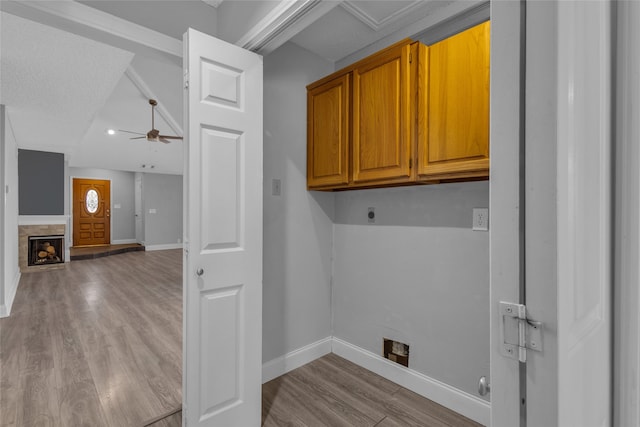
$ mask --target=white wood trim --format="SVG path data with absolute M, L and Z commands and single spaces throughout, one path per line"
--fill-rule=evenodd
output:
M 201 0 L 208 5 L 213 7 L 216 8 L 224 1 L 222 0 Z
M 174 244 L 165 244 L 151 245 L 145 246 L 145 251 L 155 251 L 162 250 L 177 249 L 181 249 L 184 247 L 182 243 L 176 243 Z
M 262 365 L 262 382 L 265 383 L 286 373 L 313 361 L 327 354 L 331 353 L 332 345 L 332 337 L 328 337 L 315 342 L 290 352 L 284 355 L 267 362 Z
M 159 100 L 158 104 L 155 109 L 158 113 L 168 124 L 176 135 L 181 136 L 183 135 L 183 129 L 179 124 L 164 106 L 160 99 L 158 98 L 144 81 L 140 75 L 135 71 L 131 65 L 125 70 L 125 74 L 141 93 L 148 99 L 154 99 Z
M 0 2 L 0 10 L 40 22 L 58 28 L 68 31 L 71 27 L 80 34 L 97 40 L 102 37 L 95 38 L 96 34 L 112 36 L 133 45 L 137 45 L 163 54 L 167 54 L 178 58 L 182 58 L 182 41 L 166 35 L 77 2 L 71 0 L 51 1 L 24 1 L 6 0 Z
M 391 14 L 385 17 L 379 21 L 367 13 L 353 2 L 354 1 L 346 0 L 342 3 L 342 7 L 359 20 L 375 31 L 377 31 L 412 13 L 416 9 L 424 4 L 422 0 L 415 0 L 411 3 Z
M 269 54 L 312 23 L 340 4 L 343 0 L 331 1 L 303 0 L 282 1 L 239 40 L 234 44 L 264 55 Z
M 640 426 L 640 390 L 637 386 L 640 382 L 640 290 L 638 286 L 640 279 L 640 183 L 640 124 L 637 118 L 637 113 L 640 102 L 640 82 L 637 77 L 640 72 L 640 57 L 637 53 L 640 46 L 640 27 L 636 24 L 640 18 L 640 2 L 617 2 L 617 51 L 616 108 L 617 114 L 615 150 L 616 155 L 615 202 L 615 264 L 614 349 L 614 426 Z
M 137 240 L 135 239 L 119 239 L 117 240 L 112 240 L 111 244 L 113 245 L 128 244 L 133 244 L 137 243 Z
M 380 356 L 335 337 L 332 338 L 332 352 L 358 365 L 448 408 L 477 422 L 484 425 L 490 425 L 490 403 L 414 370 L 403 367 Z
M 496 1 L 491 3 L 491 33 L 490 136 L 491 144 L 490 173 L 490 300 L 490 345 L 491 423 L 492 427 L 507 427 L 518 426 L 520 422 L 520 399 L 519 362 L 503 356 L 500 332 L 502 321 L 499 309 L 499 301 L 519 302 L 521 228 L 525 227 L 520 220 L 520 159 L 521 155 L 520 138 L 521 121 L 520 113 L 523 100 L 520 93 L 521 77 L 521 12 L 524 2 L 515 1 L 511 2 Z
M 68 225 L 69 215 L 20 215 L 18 218 L 18 225 Z
M 5 286 L 10 285 L 9 291 L 5 293 L 6 299 L 3 305 L 0 305 L 0 318 L 9 317 L 11 312 L 12 305 L 14 301 L 17 291 L 21 276 L 21 272 L 18 270 L 15 276 L 13 281 L 9 284 L 5 283 Z
M 487 0 L 469 0 L 467 1 L 455 1 L 442 8 L 438 8 L 435 12 L 412 24 L 408 25 L 373 43 L 360 50 L 345 57 L 336 62 L 336 70 L 347 66 L 376 52 L 388 46 L 405 38 L 410 38 L 425 32 L 425 28 L 430 28 L 453 20 L 453 18 L 487 3 Z

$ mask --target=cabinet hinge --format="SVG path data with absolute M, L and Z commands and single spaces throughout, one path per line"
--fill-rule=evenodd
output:
M 409 169 L 412 169 L 413 164 L 413 160 L 411 157 L 409 160 Z
M 500 302 L 500 314 L 502 318 L 501 327 L 501 351 L 504 356 L 526 362 L 527 358 L 527 350 L 538 351 L 543 351 L 542 340 L 542 323 L 528 319 L 525 305 L 506 302 Z
M 188 89 L 189 85 L 189 71 L 187 70 L 185 70 L 183 76 L 184 89 Z
M 411 65 L 412 61 L 412 53 L 409 53 L 409 62 Z

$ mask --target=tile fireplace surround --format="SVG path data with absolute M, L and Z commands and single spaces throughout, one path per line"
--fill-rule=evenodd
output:
M 30 224 L 28 225 L 19 225 L 19 266 L 22 273 L 28 272 L 65 268 L 65 263 L 32 266 L 28 266 L 29 236 L 36 236 L 65 235 L 66 228 L 65 224 Z

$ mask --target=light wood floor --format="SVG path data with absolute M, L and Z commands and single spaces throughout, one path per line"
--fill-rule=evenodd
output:
M 23 274 L 10 318 L 0 319 L 0 426 L 140 426 L 144 422 L 181 405 L 182 334 L 182 250 L 148 252 L 134 252 L 86 261 L 73 261 L 60 270 Z
M 440 427 L 477 427 L 481 425 L 464 417 L 342 358 L 333 354 L 329 354 L 267 383 L 263 385 L 262 411 L 263 427 L 293 426 L 297 427 L 344 426 L 390 427 L 405 426 Z
M 60 270 L 23 274 L 10 318 L 0 319 L 0 426 L 85 426 L 98 427 L 144 426 L 148 421 L 181 406 L 182 250 L 148 252 L 133 252 L 85 261 L 73 261 Z M 382 427 L 406 426 L 467 427 L 480 425 L 335 355 L 330 354 L 263 385 L 262 417 L 264 427 L 296 426 L 301 427 L 377 426 Z M 154 423 L 152 427 L 180 427 L 179 413 Z

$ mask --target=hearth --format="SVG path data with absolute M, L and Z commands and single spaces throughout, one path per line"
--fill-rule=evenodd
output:
M 62 263 L 64 263 L 64 235 L 52 235 L 48 236 L 29 236 L 28 241 L 29 241 L 28 264 L 30 266 L 35 266 Z

